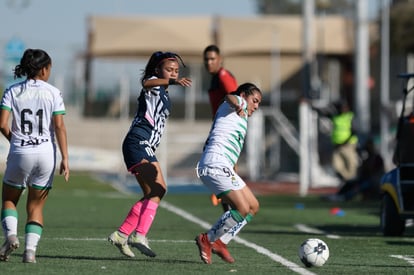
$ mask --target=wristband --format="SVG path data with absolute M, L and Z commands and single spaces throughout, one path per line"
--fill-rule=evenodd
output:
M 173 85 L 177 84 L 177 80 L 173 78 L 170 78 L 168 83 L 169 85 Z

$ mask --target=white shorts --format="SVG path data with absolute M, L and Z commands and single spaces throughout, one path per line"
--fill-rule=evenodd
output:
M 8 185 L 20 189 L 24 189 L 28 186 L 38 189 L 51 189 L 54 175 L 56 159 L 55 160 L 54 154 L 49 153 L 35 154 L 23 154 L 9 153 L 7 160 L 7 167 L 3 178 L 3 182 Z
M 234 167 L 229 164 L 225 157 L 219 154 L 213 153 L 205 153 L 198 164 L 196 169 L 197 175 L 204 184 L 218 197 L 220 197 L 225 194 L 232 190 L 239 190 L 245 187 L 246 185 L 239 175 L 234 171 Z

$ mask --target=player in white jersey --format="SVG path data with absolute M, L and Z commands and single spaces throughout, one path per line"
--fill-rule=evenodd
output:
M 168 90 L 169 85 L 173 84 L 187 87 L 191 85 L 191 80 L 185 77 L 179 78 L 179 66 L 180 56 L 174 53 L 157 51 L 153 53 L 145 68 L 141 81 L 143 87 L 138 98 L 138 110 L 122 145 L 124 160 L 127 168 L 136 178 L 143 192 L 143 197 L 132 206 L 124 221 L 117 230 L 108 237 L 108 241 L 117 246 L 121 253 L 129 257 L 135 257 L 129 246 L 135 247 L 146 256 L 154 257 L 157 255 L 150 249 L 146 236 L 154 220 L 159 203 L 167 191 L 167 186 L 158 161 L 156 157 L 155 152 L 159 144 L 168 118 L 171 110 L 171 105 Z
M 215 253 L 225 261 L 229 263 L 233 263 L 234 259 L 230 254 L 226 246 L 252 218 L 258 211 L 260 204 L 250 189 L 241 178 L 234 170 L 234 166 L 238 159 L 242 150 L 247 131 L 247 126 L 248 118 L 258 108 L 262 98 L 262 94 L 259 88 L 250 83 L 244 83 L 238 87 L 236 93 L 226 95 L 225 100 L 220 106 L 217 112 L 208 137 L 205 144 L 201 158 L 196 168 L 198 176 L 205 185 L 219 198 L 230 205 L 231 209 L 225 212 L 211 229 L 206 233 L 199 234 L 196 238 L 196 243 L 199 249 L 201 260 L 207 264 L 211 264 L 211 253 Z
M 216 45 L 213 44 L 206 47 L 203 52 L 203 57 L 204 65 L 206 69 L 210 74 L 212 76 L 208 93 L 212 110 L 213 116 L 213 120 L 216 113 L 226 94 L 236 91 L 238 85 L 235 76 L 228 70 L 223 67 L 223 57 L 221 54 L 220 48 Z M 210 198 L 214 207 L 220 203 L 224 212 L 230 210 L 230 206 L 219 199 L 212 193 Z M 237 165 L 233 168 L 237 171 Z
M 3 230 L 6 239 L 0 250 L 0 261 L 7 261 L 13 251 L 19 247 L 19 241 L 17 235 L 18 214 L 16 206 L 24 189 L 28 188 L 28 195 L 26 207 L 27 213 L 27 220 L 25 228 L 25 250 L 23 254 L 23 262 L 30 263 L 36 263 L 35 254 L 43 229 L 43 209 L 50 190 L 52 186 L 56 162 L 56 155 L 55 136 L 61 153 L 60 173 L 64 175 L 65 181 L 69 180 L 69 168 L 66 129 L 63 118 L 65 108 L 61 92 L 53 86 L 47 83 L 50 75 L 52 64 L 51 58 L 45 51 L 38 49 L 27 49 L 24 53 L 19 65 L 14 70 L 15 78 L 26 76 L 26 80 L 11 86 L 4 92 L 0 107 L 0 132 L 10 141 L 10 147 L 7 159 L 7 165 L 3 180 L 1 218 Z M 11 129 L 8 122 L 12 113 Z

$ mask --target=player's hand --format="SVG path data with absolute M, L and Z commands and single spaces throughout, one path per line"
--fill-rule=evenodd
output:
M 61 162 L 59 171 L 60 175 L 63 175 L 66 182 L 68 182 L 69 178 L 69 169 L 68 162 L 63 160 Z
M 246 114 L 244 110 L 241 106 L 236 106 L 235 110 L 238 116 L 239 115 L 241 117 L 245 117 L 246 115 Z
M 180 78 L 176 80 L 176 82 L 177 84 L 182 86 L 185 87 L 190 87 L 192 83 L 192 80 L 188 78 L 182 77 L 184 78 Z

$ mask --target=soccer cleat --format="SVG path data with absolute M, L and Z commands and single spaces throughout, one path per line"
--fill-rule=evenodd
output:
M 146 237 L 135 232 L 135 233 L 130 236 L 128 240 L 128 244 L 133 247 L 137 248 L 141 253 L 149 257 L 155 257 L 156 255 L 151 249 L 148 244 L 148 241 Z
M 211 264 L 212 263 L 211 256 L 212 250 L 212 246 L 208 238 L 206 233 L 202 233 L 195 238 L 196 243 L 199 249 L 199 251 L 200 257 L 203 262 L 207 264 Z
M 9 235 L 6 240 L 3 244 L 0 250 L 0 261 L 8 261 L 11 253 L 19 247 L 19 241 L 16 235 Z
M 226 262 L 230 263 L 234 263 L 235 261 L 228 250 L 226 244 L 225 244 L 219 239 L 212 244 L 212 252 L 217 255 L 223 260 Z
M 25 249 L 23 256 L 23 261 L 21 262 L 26 263 L 36 263 L 35 252 L 34 250 L 27 249 L 26 251 Z
M 133 258 L 135 255 L 131 250 L 127 242 L 128 240 L 127 238 L 120 235 L 118 231 L 114 231 L 108 238 L 108 241 L 112 244 L 116 246 L 123 255 Z
M 213 206 L 217 206 L 221 201 L 221 199 L 217 198 L 218 197 L 214 194 L 213 195 L 212 193 L 210 198 L 213 205 Z

